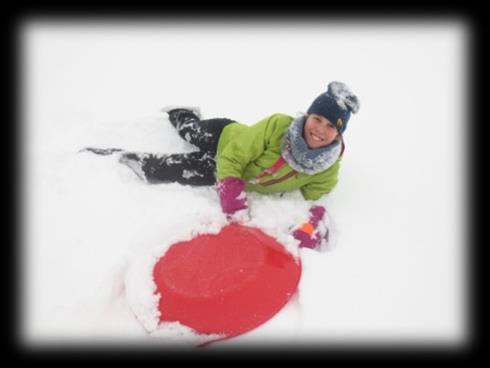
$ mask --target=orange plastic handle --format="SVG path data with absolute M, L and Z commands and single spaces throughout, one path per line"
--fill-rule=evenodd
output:
M 314 226 L 310 223 L 305 223 L 299 228 L 297 229 L 306 233 L 311 237 L 313 234 L 315 230 Z

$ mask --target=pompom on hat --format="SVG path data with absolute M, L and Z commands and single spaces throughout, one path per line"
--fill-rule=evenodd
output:
M 359 100 L 357 96 L 353 94 L 345 84 L 341 82 L 335 81 L 329 84 L 327 91 L 323 93 L 315 99 L 307 111 L 308 114 L 314 113 L 322 116 L 326 118 L 335 125 L 339 133 L 342 134 L 346 129 L 351 113 L 356 114 L 359 109 Z

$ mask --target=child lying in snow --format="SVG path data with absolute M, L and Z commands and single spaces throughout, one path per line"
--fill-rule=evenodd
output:
M 306 200 L 316 200 L 332 190 L 338 180 L 339 165 L 344 149 L 343 135 L 351 114 L 359 110 L 359 100 L 342 82 L 333 82 L 328 85 L 328 90 L 316 98 L 305 114 L 295 118 L 282 114 L 274 114 L 251 126 L 247 126 L 226 118 L 201 120 L 199 108 L 169 107 L 162 110 L 167 113 L 172 124 L 186 141 L 198 147 L 199 151 L 189 153 L 161 155 L 121 151 L 119 161 L 127 165 L 143 180 L 150 183 L 164 183 L 175 182 L 197 186 L 217 184 L 222 211 L 232 218 L 247 208 L 246 192 L 253 191 L 265 194 L 289 191 L 299 189 Z M 315 248 L 328 233 L 328 229 L 318 226 L 326 210 L 320 206 L 313 206 L 310 210 L 309 221 L 294 231 L 293 236 L 300 241 L 300 247 Z M 88 149 L 96 153 L 111 153 L 115 150 Z

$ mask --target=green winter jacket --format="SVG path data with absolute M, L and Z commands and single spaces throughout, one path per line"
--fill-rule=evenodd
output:
M 281 157 L 281 145 L 284 134 L 295 118 L 284 114 L 274 114 L 251 126 L 238 123 L 231 124 L 225 127 L 219 139 L 216 158 L 217 164 L 217 179 L 221 180 L 227 177 L 237 177 L 246 181 L 246 191 L 253 191 L 265 194 L 291 191 L 299 188 L 305 200 L 317 200 L 324 194 L 329 193 L 337 183 L 341 157 L 328 169 L 317 174 L 312 175 L 296 172 L 286 163 L 274 174 L 263 176 L 257 184 L 249 182 L 274 164 Z

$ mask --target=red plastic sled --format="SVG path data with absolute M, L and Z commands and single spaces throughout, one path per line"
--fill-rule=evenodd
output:
M 154 279 L 161 296 L 159 304 L 160 322 L 178 322 L 192 328 L 202 334 L 222 334 L 224 339 L 242 334 L 259 326 L 271 318 L 286 304 L 297 289 L 301 273 L 301 265 L 274 239 L 258 229 L 235 224 L 225 226 L 218 234 L 199 235 L 192 240 L 173 244 L 154 267 Z

